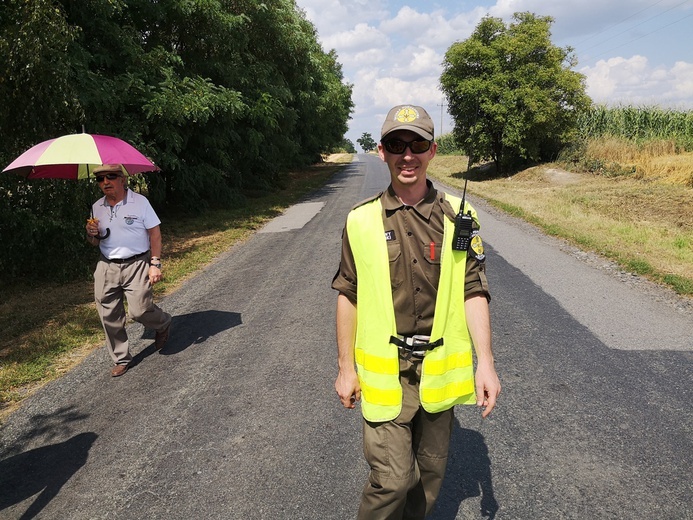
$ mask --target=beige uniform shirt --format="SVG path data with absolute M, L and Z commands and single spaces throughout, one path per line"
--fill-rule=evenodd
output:
M 381 196 L 383 219 L 390 261 L 390 275 L 398 334 L 408 336 L 417 334 L 430 335 L 432 327 L 439 278 L 444 219 L 450 217 L 454 219 L 454 211 L 443 195 L 433 188 L 429 180 L 429 191 L 426 197 L 414 206 L 405 206 L 395 194 L 391 186 Z M 346 295 L 350 301 L 357 304 L 357 274 L 346 228 L 343 232 L 341 261 L 339 269 L 333 280 L 332 287 Z M 484 256 L 476 246 L 477 251 L 468 250 L 465 283 L 465 296 L 483 294 L 490 299 L 485 271 Z

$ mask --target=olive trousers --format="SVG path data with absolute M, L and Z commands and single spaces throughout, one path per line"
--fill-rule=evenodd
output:
M 154 304 L 152 287 L 148 277 L 149 261 L 146 257 L 129 262 L 120 263 L 110 262 L 103 258 L 98 261 L 94 275 L 94 293 L 98 312 L 105 332 L 107 349 L 115 365 L 128 365 L 132 360 L 126 328 L 125 298 L 128 305 L 128 313 L 132 319 L 142 324 L 147 328 L 161 331 L 171 323 L 171 316 Z
M 448 451 L 454 420 L 453 408 L 440 413 L 430 414 L 421 407 L 419 396 L 419 385 L 421 374 L 422 360 L 414 357 L 407 358 L 400 356 L 400 380 L 403 391 L 403 400 L 401 414 L 392 421 L 376 423 L 364 420 L 363 431 L 364 455 L 371 469 L 368 480 L 363 490 L 358 515 L 358 520 L 407 520 L 422 519 L 431 512 L 441 487 L 447 463 Z

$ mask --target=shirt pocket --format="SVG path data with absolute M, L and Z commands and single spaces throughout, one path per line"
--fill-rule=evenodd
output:
M 391 285 L 394 288 L 401 286 L 404 281 L 404 268 L 402 256 L 401 246 L 398 241 L 388 241 L 387 244 L 389 264 Z
M 441 262 L 442 250 L 442 243 L 435 242 L 431 242 L 423 243 L 421 245 L 423 253 L 422 256 L 428 264 L 439 266 Z

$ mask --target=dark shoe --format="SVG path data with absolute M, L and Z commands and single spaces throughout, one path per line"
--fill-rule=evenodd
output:
M 116 365 L 111 371 L 111 376 L 114 377 L 118 377 L 123 375 L 127 372 L 128 368 L 128 365 Z
M 165 328 L 160 331 L 156 331 L 154 344 L 157 351 L 162 349 L 168 339 L 171 326 L 170 322 Z

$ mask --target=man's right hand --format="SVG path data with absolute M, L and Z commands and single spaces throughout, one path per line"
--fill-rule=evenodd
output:
M 355 403 L 361 399 L 361 390 L 356 371 L 352 369 L 349 371 L 340 370 L 335 383 L 335 389 L 343 406 L 348 409 L 352 409 L 355 408 Z
M 99 234 L 99 230 L 98 228 L 99 220 L 95 218 L 91 218 L 87 220 L 86 229 L 87 234 L 89 237 L 93 237 Z

